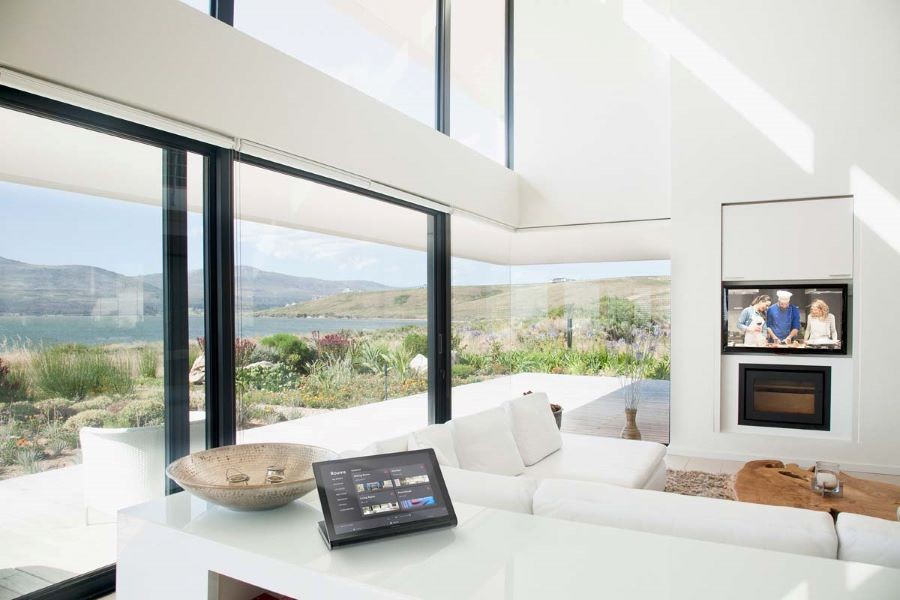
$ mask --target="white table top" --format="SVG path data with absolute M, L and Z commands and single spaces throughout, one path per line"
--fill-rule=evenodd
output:
M 340 597 L 352 588 L 356 597 L 405 597 L 446 599 L 472 598 L 539 599 L 587 597 L 672 599 L 681 598 L 817 600 L 831 599 L 900 598 L 900 571 L 876 566 L 719 544 L 531 516 L 456 503 L 459 527 L 371 542 L 330 551 L 321 543 L 316 524 L 322 517 L 316 508 L 300 501 L 277 510 L 245 514 L 216 507 L 182 493 L 120 511 L 120 530 L 139 531 L 143 525 L 176 536 L 181 552 L 196 543 L 199 552 L 235 556 L 235 564 L 247 564 L 247 556 L 273 566 L 248 573 L 269 572 L 280 587 L 270 590 L 303 598 L 313 580 L 323 596 Z M 258 579 L 252 583 L 265 587 L 267 582 Z

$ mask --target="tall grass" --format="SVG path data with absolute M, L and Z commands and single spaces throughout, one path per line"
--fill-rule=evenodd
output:
M 33 354 L 31 362 L 31 374 L 34 385 L 46 395 L 78 400 L 94 395 L 107 393 L 122 394 L 132 391 L 134 384 L 131 375 L 131 363 L 125 355 L 109 353 L 100 348 L 94 348 L 81 345 L 61 345 L 39 350 Z
M 138 369 L 140 376 L 151 379 L 156 378 L 158 366 L 158 355 L 156 349 L 151 346 L 144 346 L 139 349 L 138 354 Z

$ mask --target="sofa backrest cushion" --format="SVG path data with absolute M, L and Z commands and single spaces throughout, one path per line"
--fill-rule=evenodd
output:
M 538 462 L 561 448 L 562 442 L 561 434 L 551 411 L 549 399 L 545 393 L 541 392 L 521 396 L 508 401 L 504 405 L 509 414 L 512 432 L 520 455 L 525 465 L 530 466 Z
M 435 452 L 439 464 L 443 466 L 458 468 L 459 463 L 454 445 L 452 433 L 449 426 L 445 424 L 435 424 L 410 433 L 408 439 L 408 450 L 414 450 L 428 448 L 432 448 Z
M 839 544 L 838 559 L 875 564 L 900 569 L 900 522 L 843 512 L 838 515 L 836 527 Z
M 360 451 L 363 456 L 378 454 L 394 453 L 399 452 L 403 452 L 408 450 L 408 433 L 397 437 L 377 441 L 367 446 Z
M 533 497 L 533 511 L 535 515 L 672 536 L 830 558 L 836 558 L 838 542 L 832 518 L 827 512 L 682 495 L 643 489 L 633 489 L 600 483 L 565 480 L 543 479 Z
M 540 481 L 522 477 L 514 477 L 447 467 L 441 468 L 452 501 L 529 514 L 532 513 L 532 499 Z
M 525 467 L 513 436 L 507 411 L 500 406 L 477 413 L 453 419 L 449 422 L 460 467 L 464 469 L 504 475 L 517 475 L 522 473 Z

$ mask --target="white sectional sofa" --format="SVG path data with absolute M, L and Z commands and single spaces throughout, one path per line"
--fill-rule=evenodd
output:
M 350 455 L 386 453 L 429 447 L 434 449 L 453 501 L 555 518 L 637 530 L 653 533 L 830 558 L 839 558 L 900 568 L 900 524 L 842 512 L 836 528 L 831 516 L 824 512 L 665 493 L 665 447 L 656 443 L 559 433 L 545 394 L 533 394 L 510 400 L 501 406 L 376 443 Z

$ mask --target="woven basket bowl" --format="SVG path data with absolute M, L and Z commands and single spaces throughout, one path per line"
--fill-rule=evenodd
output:
M 316 485 L 311 465 L 315 462 L 339 458 L 335 452 L 319 447 L 297 444 L 275 443 L 258 443 L 228 446 L 197 452 L 181 458 L 170 464 L 166 471 L 169 477 L 190 493 L 216 505 L 239 511 L 254 511 L 272 509 L 285 505 L 315 489 Z M 267 470 L 270 466 L 284 468 L 284 481 L 277 483 L 266 482 Z M 228 478 L 237 474 L 243 474 L 249 477 L 246 482 L 230 483 Z

